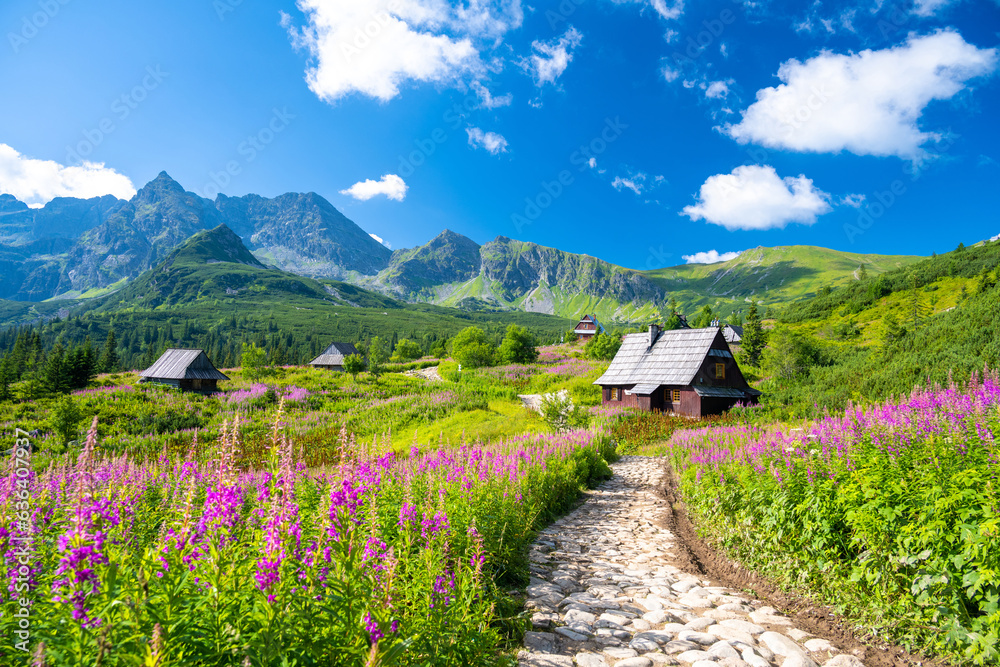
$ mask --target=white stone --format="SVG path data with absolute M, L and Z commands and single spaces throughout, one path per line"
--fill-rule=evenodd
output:
M 615 663 L 615 667 L 652 667 L 653 663 L 649 658 L 637 657 L 628 658 L 619 662 Z
M 763 633 L 760 637 L 760 641 L 776 654 L 787 657 L 794 655 L 809 658 L 806 650 L 786 635 L 771 631 Z
M 556 637 L 553 633 L 527 631 L 524 636 L 523 642 L 526 647 L 534 651 L 541 653 L 554 653 Z
M 694 663 L 701 660 L 715 661 L 716 656 L 706 651 L 700 650 L 691 650 L 678 654 L 676 657 L 680 662 L 693 664 Z
M 821 652 L 832 653 L 836 652 L 836 647 L 827 640 L 819 638 L 815 638 L 805 641 L 804 644 L 805 648 L 811 652 L 823 653 Z
M 571 657 L 548 654 L 527 653 L 523 653 L 518 656 L 519 660 L 519 667 L 573 667 L 573 661 Z
M 608 667 L 607 662 L 603 656 L 595 653 L 584 652 L 577 654 L 575 658 L 576 664 L 580 667 Z
M 818 667 L 817 663 L 807 656 L 798 654 L 793 654 L 786 657 L 782 664 L 782 667 Z
M 828 660 L 824 663 L 824 667 L 865 667 L 863 662 L 855 656 L 847 654 L 840 654 Z
M 719 641 L 711 646 L 708 650 L 712 654 L 717 656 L 721 659 L 729 658 L 736 659 L 741 659 L 740 653 L 731 645 L 725 641 Z
M 765 632 L 765 628 L 759 625 L 744 620 L 728 619 L 719 622 L 719 625 L 748 633 L 755 636 Z

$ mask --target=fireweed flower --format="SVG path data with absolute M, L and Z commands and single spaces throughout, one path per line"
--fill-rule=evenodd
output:
M 373 618 L 369 612 L 364 616 L 365 626 L 372 644 L 376 644 L 385 636 L 380 629 L 378 622 Z M 393 632 L 395 632 L 396 623 L 394 620 L 393 625 L 394 627 Z

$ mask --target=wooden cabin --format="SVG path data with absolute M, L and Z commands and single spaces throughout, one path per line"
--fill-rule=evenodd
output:
M 591 339 L 599 333 L 604 333 L 604 328 L 599 322 L 596 317 L 588 314 L 583 316 L 576 326 L 574 332 L 577 336 L 579 340 L 585 341 Z
M 360 354 L 356 347 L 352 343 L 334 342 L 320 355 L 309 363 L 312 366 L 334 371 L 345 371 L 343 366 L 345 357 L 355 354 Z
M 140 382 L 162 384 L 184 390 L 204 392 L 213 392 L 217 390 L 217 381 L 229 379 L 226 375 L 217 370 L 204 351 L 200 349 L 167 349 L 152 366 L 140 373 Z
M 750 387 L 743 376 L 722 333 L 717 327 L 663 331 L 656 325 L 651 325 L 649 331 L 625 336 L 621 347 L 605 374 L 593 383 L 602 387 L 602 404 L 627 406 L 645 410 L 656 410 L 694 417 L 721 413 L 738 403 L 757 404 L 761 392 Z

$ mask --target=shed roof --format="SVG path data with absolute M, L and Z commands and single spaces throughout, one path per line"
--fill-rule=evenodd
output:
M 342 342 L 334 342 L 320 355 L 309 363 L 310 365 L 325 366 L 342 366 L 344 362 L 344 357 L 360 353 L 353 344 Z
M 644 384 L 669 385 L 688 385 L 693 381 L 719 332 L 718 328 L 680 329 L 659 332 L 653 345 L 649 347 L 649 332 L 626 335 L 621 347 L 608 369 L 594 384 L 605 385 Z
M 743 327 L 739 325 L 726 324 L 723 328 L 723 334 L 728 343 L 738 342 L 742 339 L 743 333 Z
M 199 349 L 176 349 L 172 348 L 165 351 L 153 365 L 140 373 L 140 377 L 179 380 L 185 379 L 216 380 L 229 380 L 227 376 L 216 369 L 203 350 Z
M 750 388 L 745 390 L 732 387 L 706 386 L 694 385 L 694 391 L 699 395 L 705 397 L 740 398 L 744 398 L 748 395 L 761 395 L 760 391 Z

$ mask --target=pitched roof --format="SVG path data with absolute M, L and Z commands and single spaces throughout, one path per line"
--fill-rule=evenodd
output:
M 621 347 L 608 369 L 594 384 L 603 385 L 645 384 L 668 385 L 686 385 L 691 384 L 705 359 L 719 331 L 716 327 L 697 329 L 679 329 L 660 332 L 652 347 L 649 346 L 649 332 L 626 335 Z
M 577 326 L 582 323 L 588 321 L 596 325 L 598 331 L 605 332 L 604 326 L 600 323 L 595 315 L 585 314 L 580 320 Z M 578 334 L 581 333 L 593 333 L 592 330 L 578 328 L 573 331 Z
M 184 379 L 217 380 L 229 380 L 227 376 L 216 369 L 203 350 L 199 349 L 172 349 L 165 351 L 153 365 L 140 373 L 140 377 L 180 380 Z
M 329 366 L 340 366 L 344 364 L 344 357 L 360 353 L 352 343 L 334 342 L 320 355 L 309 363 L 310 365 Z
M 742 339 L 743 333 L 743 326 L 726 324 L 723 329 L 724 336 L 728 342 L 736 342 Z
M 743 398 L 747 395 L 758 396 L 763 393 L 753 388 L 749 388 L 745 390 L 732 387 L 706 386 L 694 385 L 694 391 L 701 396 L 706 397 Z

